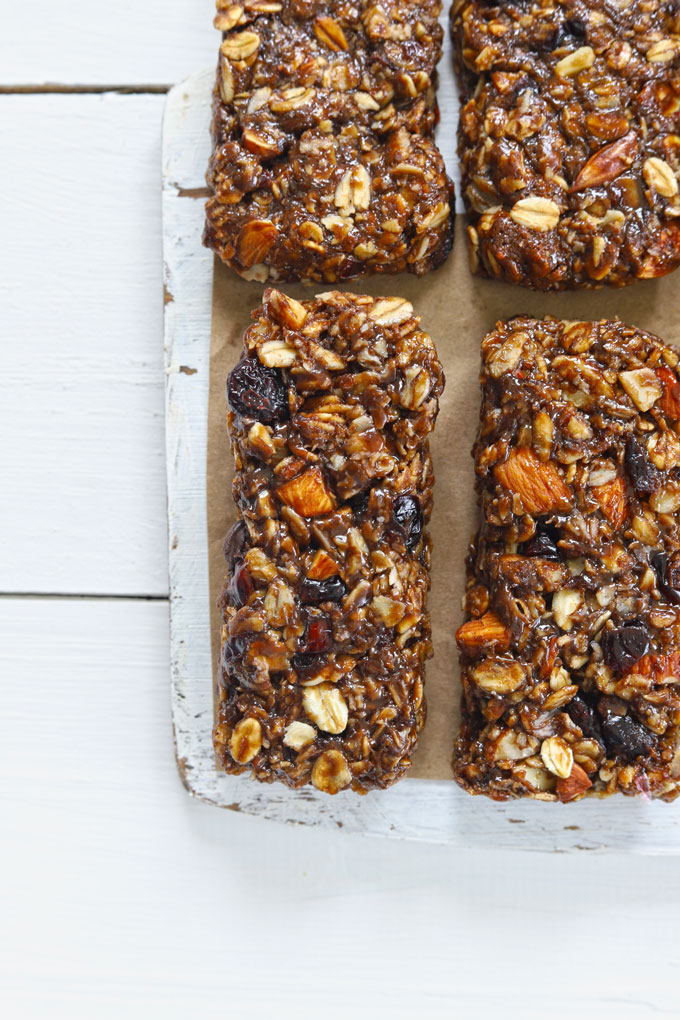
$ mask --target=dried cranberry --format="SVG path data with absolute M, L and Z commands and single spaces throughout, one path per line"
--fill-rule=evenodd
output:
M 257 357 L 243 358 L 229 374 L 227 380 L 227 399 L 232 410 L 239 414 L 253 418 L 265 424 L 276 423 L 288 417 L 288 404 L 286 387 L 279 371 L 262 365 Z
M 610 630 L 605 632 L 600 642 L 605 663 L 614 670 L 621 671 L 632 666 L 647 653 L 649 646 L 649 637 L 643 622 L 633 622 L 622 627 L 617 630 Z
M 247 527 L 243 521 L 237 521 L 229 530 L 224 540 L 223 547 L 223 554 L 227 564 L 229 571 L 233 571 L 236 561 L 243 558 L 248 547 L 249 539 Z
M 314 605 L 326 601 L 341 601 L 348 589 L 340 577 L 334 576 L 321 580 L 306 578 L 301 582 L 299 592 L 302 603 Z
M 233 660 L 240 660 L 247 650 L 250 642 L 248 635 L 244 634 L 237 634 L 229 637 L 223 647 L 223 656 L 225 661 L 229 662 Z
M 672 604 L 680 604 L 680 554 L 676 553 L 669 558 L 666 553 L 656 552 L 650 556 L 650 561 L 656 573 L 659 590 Z
M 325 614 L 309 612 L 307 623 L 300 647 L 300 653 L 318 655 L 328 652 L 332 646 L 332 629 L 330 620 Z
M 659 483 L 659 474 L 650 462 L 644 449 L 636 437 L 631 436 L 626 445 L 624 459 L 625 470 L 635 491 L 642 494 L 649 494 L 655 491 Z
M 552 560 L 560 560 L 560 554 L 557 545 L 554 531 L 546 526 L 538 525 L 535 533 L 533 537 L 523 545 L 523 551 L 524 555 Z
M 655 744 L 655 739 L 649 730 L 630 715 L 612 715 L 607 716 L 601 724 L 602 732 L 608 752 L 613 755 L 619 755 L 631 760 L 639 756 L 650 754 Z
M 584 736 L 594 739 L 604 745 L 599 719 L 595 709 L 579 696 L 575 696 L 568 704 L 567 708 L 567 712 L 571 719 L 581 730 Z
M 249 598 L 253 591 L 253 582 L 248 570 L 243 562 L 238 562 L 235 566 L 229 588 L 229 595 L 232 606 L 241 607 L 247 604 Z
M 422 533 L 422 513 L 418 501 L 410 495 L 400 495 L 395 501 L 393 509 L 393 517 L 406 536 L 406 547 L 411 550 L 418 544 Z

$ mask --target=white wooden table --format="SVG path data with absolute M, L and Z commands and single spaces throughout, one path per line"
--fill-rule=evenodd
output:
M 2 370 L 0 536 L 0 1013 L 15 1020 L 128 1018 L 287 1017 L 592 1017 L 623 1020 L 680 1015 L 678 914 L 680 875 L 677 859 L 460 850 L 274 825 L 191 801 L 179 782 L 173 758 L 170 720 L 164 441 L 159 162 L 161 119 L 165 87 L 213 60 L 210 0 L 113 0 L 103 8 L 81 0 L 5 2 L 0 51 L 0 299 Z

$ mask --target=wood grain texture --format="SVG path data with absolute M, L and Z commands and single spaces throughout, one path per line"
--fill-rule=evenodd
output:
M 174 724 L 177 754 L 184 781 L 192 793 L 210 803 L 269 818 L 386 837 L 445 843 L 455 847 L 488 846 L 556 851 L 613 849 L 636 853 L 680 854 L 680 816 L 674 806 L 657 802 L 648 804 L 619 798 L 568 805 L 525 802 L 498 804 L 465 794 L 451 781 L 404 780 L 391 789 L 361 798 L 347 793 L 330 798 L 309 787 L 295 793 L 277 784 L 265 786 L 217 771 L 211 744 L 212 702 L 206 534 L 205 459 L 208 367 L 212 265 L 199 245 L 203 207 L 177 190 L 196 188 L 208 153 L 207 130 L 213 70 L 208 69 L 188 79 L 169 94 L 164 121 L 163 152 L 164 225 L 166 284 L 174 299 L 166 308 L 168 486 L 171 528 L 170 557 L 172 629 L 171 656 Z M 174 369 L 182 363 L 197 369 L 187 377 Z M 441 124 L 445 133 L 451 122 Z
M 30 3 L 15 3 L 8 5 L 0 40 L 0 84 L 12 86 L 54 84 L 68 85 L 107 84 L 113 85 L 174 84 L 196 68 L 216 60 L 218 36 L 212 26 L 215 0 L 111 0 L 105 5 L 78 0 L 55 3 L 50 0 L 34 0 Z
M 680 904 L 680 874 L 674 859 L 519 854 L 348 838 L 341 832 L 269 824 L 234 813 L 217 811 L 185 796 L 173 764 L 167 691 L 168 657 L 167 605 L 135 601 L 0 599 L 0 646 L 3 650 L 3 710 L 0 714 L 0 814 L 2 818 L 0 981 L 3 1015 L 16 1020 L 186 1020 L 197 1016 L 335 1018 L 521 1018 L 527 1020 L 574 1017 L 627 1020 L 677 1016 L 677 911 Z
M 3 394 L 0 411 L 2 477 L 13 479 L 0 502 L 0 531 L 6 539 L 0 564 L 0 591 L 166 595 L 167 579 L 163 438 L 162 293 L 158 172 L 163 96 L 121 96 L 108 94 L 88 96 L 0 96 L 0 133 L 13 139 L 0 160 L 0 209 L 3 243 L 0 247 L 0 306 L 2 310 Z

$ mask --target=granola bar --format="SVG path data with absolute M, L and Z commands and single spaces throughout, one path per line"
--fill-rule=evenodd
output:
M 631 0 L 623 5 L 596 0 L 514 0 L 501 4 L 486 0 L 456 0 L 451 11 L 457 69 L 464 94 L 458 135 L 472 272 L 543 291 L 627 284 L 637 279 L 663 276 L 680 265 L 680 200 L 678 184 L 680 169 L 680 40 L 677 10 L 663 0 Z
M 431 546 L 429 534 L 433 479 L 428 436 L 434 425 L 444 376 L 433 345 L 406 300 L 330 292 L 301 303 L 270 288 L 244 337 L 244 354 L 227 379 L 228 425 L 236 466 L 233 493 L 240 519 L 224 541 L 229 574 L 219 602 L 223 618 L 215 749 L 226 771 L 298 787 L 310 783 L 328 794 L 350 787 L 359 792 L 388 786 L 404 774 L 425 718 L 424 663 L 431 653 L 429 617 L 426 608 Z
M 330 4 L 321 0 L 243 0 L 243 4 L 218 4 L 217 27 L 224 31 L 213 106 L 213 152 L 207 178 L 214 195 L 208 202 L 204 243 L 245 278 L 259 281 L 308 279 L 332 282 L 370 273 L 410 271 L 419 275 L 437 267 L 448 255 L 452 241 L 452 186 L 432 137 L 436 119 L 436 65 L 441 53 L 440 0 L 388 0 Z
M 498 325 L 482 342 L 482 421 L 474 453 L 482 520 L 467 562 L 466 620 L 457 633 L 463 676 L 463 721 L 453 760 L 456 779 L 466 790 L 499 799 L 524 796 L 567 802 L 585 795 L 620 793 L 673 800 L 680 791 L 680 415 L 679 352 L 639 329 L 616 322 L 563 322 L 519 317 Z

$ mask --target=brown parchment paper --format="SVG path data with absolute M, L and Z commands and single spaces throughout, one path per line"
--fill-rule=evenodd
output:
M 433 337 L 447 380 L 431 445 L 436 479 L 431 527 L 434 544 L 432 582 L 429 603 L 433 628 L 434 658 L 428 662 L 426 684 L 428 715 L 408 776 L 429 779 L 451 779 L 450 758 L 459 720 L 460 682 L 454 634 L 462 619 L 461 598 L 464 587 L 464 559 L 478 520 L 471 453 L 478 423 L 480 396 L 478 380 L 480 341 L 497 320 L 524 313 L 572 319 L 617 318 L 660 335 L 667 342 L 680 345 L 680 272 L 657 281 L 643 281 L 621 290 L 541 294 L 470 276 L 462 218 L 458 216 L 453 254 L 442 268 L 420 279 L 405 275 L 371 278 L 341 285 L 337 289 L 387 296 L 401 295 L 411 300 L 424 328 Z M 214 605 L 227 574 L 221 548 L 227 529 L 236 519 L 231 493 L 233 462 L 226 431 L 225 377 L 240 355 L 243 334 L 251 320 L 250 311 L 260 304 L 263 285 L 245 282 L 216 259 L 213 297 L 207 456 L 207 518 L 209 549 L 212 648 L 214 669 L 218 665 L 220 616 Z M 331 287 L 322 285 L 283 285 L 282 290 L 302 300 Z

